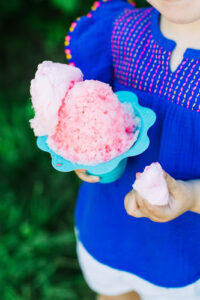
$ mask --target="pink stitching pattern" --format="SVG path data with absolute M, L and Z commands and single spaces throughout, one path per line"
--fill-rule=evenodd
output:
M 177 103 L 178 105 L 180 101 L 180 97 L 183 93 L 184 88 L 186 85 L 193 72 L 194 69 L 197 64 L 197 61 L 196 64 L 193 65 L 188 76 L 187 76 L 185 81 L 181 88 L 180 93 L 178 95 Z M 181 102 L 184 103 L 184 102 L 185 101 Z

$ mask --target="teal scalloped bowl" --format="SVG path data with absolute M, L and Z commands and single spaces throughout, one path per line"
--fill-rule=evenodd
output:
M 149 138 L 147 134 L 150 127 L 152 127 L 156 120 L 156 115 L 153 110 L 142 106 L 138 103 L 138 98 L 134 93 L 125 91 L 121 91 L 116 93 L 120 102 L 122 103 L 126 102 L 131 103 L 135 113 L 141 120 L 141 125 L 137 141 L 135 143 L 129 150 L 113 159 L 109 161 L 95 165 L 89 165 L 76 164 L 69 161 L 58 155 L 52 150 L 51 150 L 46 141 L 47 141 L 48 136 L 42 136 L 37 138 L 37 144 L 38 148 L 46 152 L 50 153 L 52 160 L 52 166 L 57 170 L 61 172 L 69 172 L 78 169 L 86 169 L 88 174 L 99 176 L 101 183 L 110 183 L 115 181 L 121 177 L 126 168 L 127 158 L 130 157 L 136 156 L 144 152 L 149 146 L 150 142 Z

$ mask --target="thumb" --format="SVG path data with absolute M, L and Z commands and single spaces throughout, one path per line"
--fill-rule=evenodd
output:
M 125 198 L 125 203 L 124 201 L 126 211 L 128 215 L 138 218 L 145 217 L 145 216 L 142 212 L 138 206 L 136 199 L 136 192 L 133 190 L 127 194 Z
M 164 170 L 164 175 L 168 188 L 169 194 L 175 198 L 176 198 L 177 193 L 180 193 L 181 188 L 179 182 L 176 180 L 166 172 Z

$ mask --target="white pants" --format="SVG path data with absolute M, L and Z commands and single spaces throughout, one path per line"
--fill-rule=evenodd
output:
M 185 287 L 179 288 L 165 288 L 157 286 L 139 277 L 127 272 L 117 270 L 103 264 L 99 262 L 90 255 L 81 243 L 77 240 L 77 252 L 80 265 L 86 281 L 89 287 L 97 293 L 102 295 L 113 296 L 118 295 L 132 291 L 135 291 L 139 293 L 142 300 L 195 300 L 200 299 L 200 280 L 192 284 Z

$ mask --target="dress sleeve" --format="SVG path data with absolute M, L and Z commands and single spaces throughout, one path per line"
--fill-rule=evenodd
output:
M 130 9 L 135 5 L 132 1 L 120 0 L 103 0 L 99 1 L 96 1 L 93 5 L 90 12 L 85 16 L 78 18 L 73 22 L 65 39 L 65 53 L 70 65 L 74 65 L 79 68 L 80 68 L 84 75 L 84 80 L 89 79 L 99 80 L 107 83 L 112 84 L 113 74 L 111 45 L 112 29 L 112 25 L 116 17 L 122 13 L 126 9 Z

